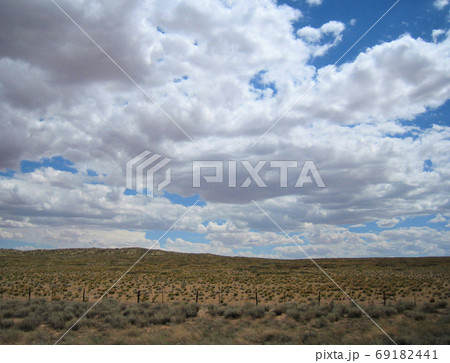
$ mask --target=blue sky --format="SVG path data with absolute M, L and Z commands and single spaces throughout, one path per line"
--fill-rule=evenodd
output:
M 0 29 L 9 41 L 0 54 L 0 118 L 3 130 L 0 139 L 0 247 L 25 249 L 83 247 L 154 247 L 175 251 L 278 258 L 305 258 L 296 247 L 262 211 L 263 210 L 313 257 L 423 256 L 448 255 L 450 250 L 450 43 L 449 34 L 450 2 L 443 0 L 402 0 L 333 67 L 329 68 L 393 5 L 395 1 L 289 1 L 252 0 L 226 3 L 213 0 L 206 8 L 193 1 L 169 3 L 163 1 L 141 2 L 123 7 L 120 2 L 100 1 L 97 9 L 88 9 L 64 0 L 61 5 L 136 83 L 132 82 L 51 4 L 37 2 L 27 7 L 11 2 L 0 15 Z M 151 199 L 144 190 L 126 189 L 126 163 L 146 149 L 173 160 L 155 175 L 155 183 L 163 180 L 168 169 L 172 180 Z M 200 188 L 193 187 L 193 160 L 223 161 L 224 182 L 207 182 L 203 177 L 213 175 L 212 169 L 202 171 Z M 313 160 L 326 188 L 310 183 L 300 189 L 294 186 L 303 164 Z M 281 187 L 279 169 L 269 167 L 271 161 L 297 161 L 299 166 L 288 170 L 287 188 Z M 260 174 L 268 186 L 260 188 L 243 165 L 248 161 L 252 167 L 264 161 Z M 227 186 L 230 160 L 237 164 L 237 186 Z M 58 35 L 51 41 L 45 36 L 50 32 Z M 30 33 L 27 23 L 37 24 Z M 101 32 L 97 24 L 107 26 Z

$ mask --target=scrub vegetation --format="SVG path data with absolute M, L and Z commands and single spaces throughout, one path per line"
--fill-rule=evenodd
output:
M 150 251 L 145 258 L 106 295 L 60 342 L 64 344 L 387 344 L 392 343 L 359 308 L 355 305 L 308 260 L 277 260 L 218 256 L 206 254 L 188 254 L 158 251 Z M 30 251 L 0 250 L 1 289 L 0 312 L 0 344 L 52 344 L 84 314 L 93 304 L 146 250 L 140 249 L 68 249 Z M 318 264 L 399 344 L 450 344 L 450 321 L 448 313 L 450 257 L 427 258 L 317 259 Z

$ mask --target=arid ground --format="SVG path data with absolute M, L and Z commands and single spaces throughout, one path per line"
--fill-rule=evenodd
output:
M 279 260 L 218 256 L 206 254 L 186 254 L 151 250 L 60 342 L 68 344 L 387 344 L 392 342 L 362 311 L 309 260 Z M 144 253 L 145 249 L 63 249 L 30 251 L 0 250 L 1 289 L 0 314 L 0 342 L 4 344 L 52 344 Z M 369 316 L 397 343 L 412 344 L 450 344 L 450 319 L 448 314 L 450 257 L 428 258 L 319 259 L 315 260 Z

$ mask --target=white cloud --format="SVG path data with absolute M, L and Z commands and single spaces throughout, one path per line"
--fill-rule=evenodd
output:
M 380 220 L 376 222 L 377 226 L 381 228 L 391 228 L 398 224 L 401 221 L 398 219 L 395 218 L 391 219 L 380 219 Z
M 441 214 L 437 214 L 434 218 L 429 221 L 429 223 L 440 223 L 445 222 L 447 221 L 445 217 Z
M 322 4 L 323 0 L 306 0 L 307 4 L 311 6 L 318 6 Z
M 341 237 L 334 243 L 320 243 L 320 240 L 314 242 L 309 245 L 301 246 L 312 258 L 323 257 L 346 257 L 403 256 L 408 257 L 428 255 L 433 256 L 437 256 L 448 255 L 449 244 L 447 240 L 450 236 L 450 232 L 446 231 L 440 231 L 426 227 L 412 227 L 393 230 L 384 231 L 379 234 L 369 233 L 357 233 L 339 229 L 333 232 Z M 299 248 L 293 245 L 274 247 L 272 257 L 279 258 L 305 258 L 305 256 Z M 328 229 L 330 233 L 334 227 L 320 226 L 316 228 L 323 228 Z
M 313 45 L 309 45 L 314 49 L 313 54 L 315 56 L 321 56 L 325 54 L 330 48 L 337 45 L 342 39 L 342 33 L 345 29 L 344 23 L 336 21 L 329 21 L 321 26 L 320 28 L 314 28 L 310 26 L 306 26 L 297 30 L 297 36 L 312 44 Z M 335 39 L 331 42 L 323 44 L 314 44 L 320 42 L 326 35 L 332 35 Z
M 51 2 L 7 3 L 0 12 L 0 30 L 7 41 L 0 49 L 0 116 L 2 127 L 0 138 L 0 168 L 19 171 L 21 160 L 35 160 L 60 155 L 74 162 L 79 174 L 44 168 L 10 178 L 0 177 L 1 238 L 44 243 L 54 246 L 133 245 L 148 246 L 145 231 L 168 228 L 187 209 L 162 198 L 123 195 L 126 161 L 146 149 L 172 158 L 172 181 L 167 191 L 185 196 L 197 194 L 208 203 L 205 207 L 195 207 L 175 226 L 178 231 L 203 233 L 215 248 L 233 249 L 266 246 L 284 247 L 286 240 L 250 202 L 253 198 L 302 244 L 311 243 L 313 253 L 335 253 L 334 244 L 349 253 L 372 253 L 362 236 L 334 226 L 366 223 L 383 219 L 398 220 L 407 216 L 444 214 L 448 209 L 450 128 L 445 124 L 423 129 L 405 124 L 447 102 L 450 92 L 449 35 L 435 32 L 436 42 L 429 42 L 407 35 L 365 49 L 355 58 L 330 71 L 254 148 L 250 146 L 330 68 L 316 68 L 308 62 L 315 56 L 322 55 L 341 41 L 345 24 L 331 20 L 319 27 L 303 26 L 296 35 L 292 24 L 303 16 L 300 11 L 268 1 L 251 0 L 227 5 L 220 1 L 202 2 L 96 2 L 89 6 L 62 0 L 61 5 L 202 147 L 198 149 L 77 30 Z M 302 189 L 292 187 L 297 176 L 292 169 L 288 178 L 289 188 L 278 188 L 278 174 L 265 170 L 269 188 L 233 188 L 213 183 L 192 189 L 192 160 L 269 160 L 294 160 L 314 160 L 327 187 L 320 190 L 309 185 Z M 412 251 L 428 251 L 417 238 L 412 245 L 397 241 L 394 249 L 386 240 L 378 241 L 377 250 L 401 253 L 401 245 Z M 277 93 L 252 87 L 249 81 L 262 70 L 261 83 L 275 86 Z M 211 247 L 185 244 L 173 237 L 169 245 L 199 250 Z M 423 172 L 424 160 L 432 161 L 432 171 Z M 83 174 L 89 168 L 100 175 L 92 179 Z M 440 253 L 438 237 L 430 253 Z M 212 221 L 225 219 L 223 226 Z
M 185 240 L 181 238 L 177 238 L 174 240 L 170 238 L 166 238 L 166 244 L 164 249 L 170 251 L 182 252 L 197 253 L 207 253 L 223 255 L 228 255 L 230 256 L 235 254 L 231 248 L 225 246 L 221 243 L 217 242 L 205 243 L 195 243 Z
M 436 43 L 438 38 L 442 35 L 446 33 L 445 32 L 443 29 L 434 29 L 432 32 L 432 37 L 434 42 Z
M 437 9 L 441 10 L 446 6 L 448 5 L 450 1 L 448 0 L 435 0 L 433 3 L 433 4 Z
M 35 250 L 36 248 L 32 246 L 22 246 L 14 248 L 17 250 L 26 251 L 28 251 Z

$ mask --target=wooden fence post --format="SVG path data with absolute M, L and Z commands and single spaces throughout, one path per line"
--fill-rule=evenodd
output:
M 164 288 L 162 288 L 161 293 L 161 302 L 163 305 L 164 301 Z
M 83 294 L 82 301 L 84 304 L 85 300 L 85 288 L 83 288 Z
M 137 303 L 141 302 L 140 301 L 140 298 L 141 292 L 139 289 L 137 292 Z
M 321 293 L 319 289 L 318 298 L 318 304 L 320 307 L 321 299 Z
M 414 289 L 414 306 L 418 305 L 416 303 L 416 292 Z
M 219 307 L 221 304 L 221 290 L 219 287 L 219 296 L 218 294 L 219 298 L 219 302 L 218 300 Z
M 199 294 L 198 289 L 196 292 L 196 296 L 195 303 L 198 304 L 198 300 Z
M 31 299 L 31 288 L 30 286 L 28 293 L 28 301 L 32 300 Z
M 255 298 L 256 306 L 258 306 L 258 294 L 256 290 L 255 294 Z
M 384 306 L 386 306 L 386 298 L 385 291 L 383 291 L 383 299 L 384 303 L 383 301 Z

